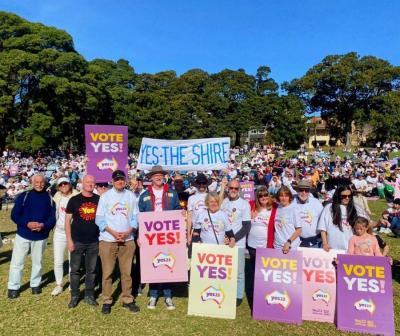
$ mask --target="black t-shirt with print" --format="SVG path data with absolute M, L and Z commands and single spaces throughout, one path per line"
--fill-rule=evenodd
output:
M 97 242 L 99 237 L 99 228 L 95 223 L 95 219 L 97 207 L 99 200 L 99 196 L 95 194 L 90 197 L 85 197 L 80 193 L 70 199 L 67 205 L 66 212 L 68 214 L 72 214 L 71 234 L 72 240 L 77 242 L 84 243 L 90 243 Z

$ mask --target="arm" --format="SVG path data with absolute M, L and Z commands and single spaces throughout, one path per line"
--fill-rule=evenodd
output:
M 26 219 L 25 218 L 23 211 L 23 201 L 25 197 L 27 192 L 23 192 L 25 193 L 22 193 L 16 198 L 14 206 L 12 209 L 11 214 L 11 218 L 17 225 L 18 226 L 24 226 L 26 227 L 28 223 Z
M 321 235 L 322 243 L 322 248 L 327 252 L 329 252 L 330 248 L 329 243 L 328 245 L 327 235 L 326 231 L 320 231 Z
M 66 213 L 65 218 L 65 230 L 67 241 L 67 247 L 69 252 L 73 252 L 74 250 L 74 245 L 72 240 L 71 231 L 71 226 L 72 214 L 68 213 Z
M 236 242 L 234 234 L 232 230 L 228 230 L 230 231 L 226 231 L 225 233 L 229 240 L 229 247 L 233 248 L 235 246 Z
M 193 216 L 192 211 L 187 211 L 187 242 L 189 246 L 192 240 L 192 229 L 193 225 L 192 224 L 192 220 Z
M 49 215 L 43 224 L 45 229 L 46 228 L 49 231 L 54 228 L 54 227 L 56 223 L 56 207 L 54 202 L 52 202 L 52 199 L 50 195 L 49 196 L 51 203 L 51 207 Z
M 355 253 L 355 247 L 354 240 L 352 237 L 349 242 L 348 247 L 347 254 L 352 255 L 356 254 Z
M 227 177 L 224 177 L 221 182 L 219 195 L 220 203 L 221 205 L 225 195 L 225 190 L 228 183 Z
M 288 241 L 285 243 L 282 250 L 285 254 L 289 252 L 291 246 L 291 242 L 292 242 L 300 236 L 302 229 L 303 228 L 300 227 L 296 228 L 294 233 L 289 237 L 290 242 Z
M 238 241 L 244 237 L 246 237 L 250 231 L 251 227 L 251 220 L 245 220 L 247 221 L 242 221 L 242 227 L 235 235 L 235 240 Z

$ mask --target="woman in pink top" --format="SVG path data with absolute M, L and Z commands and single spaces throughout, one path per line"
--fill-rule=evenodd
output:
M 376 256 L 383 256 L 379 248 L 378 242 L 375 236 L 367 232 L 368 230 L 369 222 L 366 218 L 358 217 L 355 221 L 353 229 L 354 231 L 354 236 L 350 239 L 347 253 L 353 255 Z

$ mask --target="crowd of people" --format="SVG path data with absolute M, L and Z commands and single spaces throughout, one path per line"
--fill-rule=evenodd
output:
M 283 150 L 267 146 L 260 148 L 238 148 L 231 150 L 229 164 L 226 170 L 201 172 L 169 172 L 156 165 L 149 172 L 136 169 L 137 155 L 130 154 L 128 171 L 117 170 L 113 172 L 111 181 L 95 181 L 94 177 L 85 173 L 86 160 L 84 155 L 60 155 L 53 153 L 47 156 L 28 157 L 6 150 L 0 160 L 0 184 L 3 188 L 2 202 L 14 201 L 11 216 L 17 227 L 9 273 L 8 298 L 13 299 L 19 297 L 22 273 L 26 256 L 31 250 L 32 266 L 30 284 L 32 294 L 41 294 L 42 259 L 49 235 L 52 230 L 55 286 L 50 295 L 57 296 L 63 292 L 64 281 L 63 264 L 67 254 L 69 261 L 70 302 L 68 306 L 72 309 L 79 304 L 80 296 L 81 260 L 84 259 L 85 285 L 84 301 L 91 306 L 98 306 L 95 290 L 96 283 L 100 282 L 103 314 L 110 314 L 113 302 L 112 286 L 117 260 L 122 291 L 120 298 L 123 307 L 134 313 L 140 312 L 134 297 L 142 294 L 144 285 L 140 280 L 140 243 L 137 232 L 138 227 L 137 216 L 139 212 L 178 210 L 182 209 L 185 213 L 187 229 L 188 257 L 193 243 L 224 244 L 238 248 L 237 305 L 243 301 L 246 279 L 254 276 L 256 249 L 262 247 L 274 248 L 286 253 L 299 247 L 321 248 L 325 250 L 336 249 L 352 254 L 374 256 L 388 256 L 388 247 L 378 232 L 400 236 L 400 197 L 397 193 L 397 181 L 400 177 L 400 168 L 397 161 L 389 160 L 388 151 L 395 149 L 381 144 L 373 150 L 361 150 L 344 158 L 318 150 L 310 156 L 302 149 L 288 159 Z M 175 309 L 171 283 L 149 284 L 148 309 L 155 309 L 161 293 L 167 310 Z M 371 221 L 368 200 L 386 198 L 390 205 L 378 221 Z M 255 186 L 255 202 L 248 202 L 241 193 L 241 182 L 253 181 Z M 250 259 L 250 274 L 245 274 L 245 262 L 247 253 Z

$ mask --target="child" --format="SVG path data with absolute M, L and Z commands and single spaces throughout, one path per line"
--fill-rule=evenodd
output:
M 369 221 L 365 218 L 361 217 L 357 217 L 353 228 L 354 232 L 354 236 L 350 239 L 347 253 L 353 255 L 376 256 L 382 256 L 376 237 L 373 235 L 368 233 L 369 225 Z

